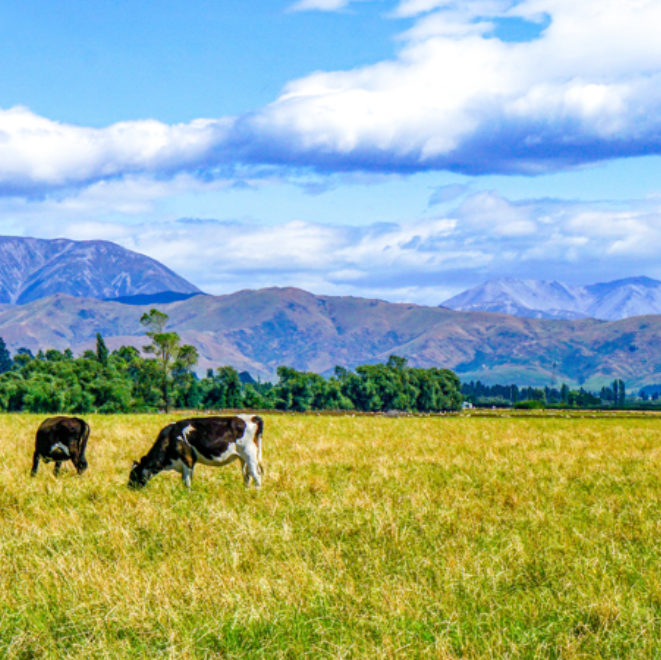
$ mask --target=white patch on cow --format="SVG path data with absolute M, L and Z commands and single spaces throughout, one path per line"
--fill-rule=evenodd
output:
M 66 456 L 70 456 L 69 450 L 66 446 L 59 442 L 57 442 L 51 446 L 51 453 L 55 451 L 60 451 L 66 455 Z
M 189 467 L 180 459 L 176 459 L 172 461 L 171 460 L 170 464 L 163 468 L 166 471 L 174 471 L 178 472 L 182 475 L 182 479 L 187 487 L 191 488 L 191 479 L 193 474 L 193 470 Z
M 188 435 L 190 432 L 195 430 L 193 425 L 191 424 L 190 424 L 184 428 L 181 432 L 181 435 L 184 442 L 190 446 L 190 444 L 188 440 Z
M 246 423 L 246 428 L 242 437 L 238 439 L 236 443 L 238 452 L 244 464 L 243 468 L 244 482 L 245 486 L 248 487 L 252 478 L 256 488 L 260 488 L 261 484 L 261 438 L 257 438 L 257 442 L 255 442 L 255 437 L 258 430 L 258 426 L 253 420 L 255 415 L 249 414 L 241 414 L 236 415 Z
M 166 471 L 175 471 L 183 474 L 184 464 L 181 459 L 175 459 L 168 465 L 163 468 Z
M 198 451 L 193 446 L 197 461 L 205 465 L 212 466 L 222 466 L 232 462 L 238 458 L 239 456 L 237 449 L 234 444 L 230 444 L 226 451 L 219 455 L 208 458 Z
M 249 442 L 254 444 L 254 438 L 258 428 L 256 423 L 253 420 L 254 415 L 246 414 L 240 414 L 236 416 L 243 420 L 246 425 L 243 435 L 236 440 L 237 445 L 244 446 Z
M 236 442 L 236 450 L 244 464 L 243 469 L 244 483 L 248 488 L 250 481 L 251 477 L 257 489 L 261 486 L 260 465 L 260 448 L 254 441 L 258 428 L 257 424 L 253 421 L 254 415 L 246 414 L 241 414 L 237 416 L 242 419 L 246 425 L 243 435 Z

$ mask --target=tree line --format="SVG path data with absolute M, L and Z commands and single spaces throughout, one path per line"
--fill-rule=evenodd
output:
M 530 407 L 545 406 L 585 408 L 598 408 L 602 407 L 617 408 L 628 407 L 626 385 L 621 379 L 615 379 L 610 386 L 603 386 L 599 392 L 592 392 L 581 387 L 577 389 L 571 389 L 567 384 L 562 384 L 560 388 L 552 387 L 535 388 L 531 387 L 519 387 L 515 385 L 487 385 L 478 381 L 472 381 L 461 384 L 461 392 L 466 400 L 476 406 L 491 407 Z
M 395 410 L 430 412 L 457 410 L 461 407 L 460 381 L 452 371 L 445 369 L 421 369 L 409 367 L 406 358 L 391 356 L 385 364 L 362 365 L 353 370 L 337 367 L 330 378 L 284 366 L 277 368 L 278 381 L 274 383 L 256 381 L 246 372 L 240 373 L 230 365 L 208 370 L 202 379 L 192 370 L 200 358 L 194 346 L 182 344 L 177 333 L 166 331 L 168 316 L 153 309 L 141 318 L 149 343 L 141 350 L 127 345 L 110 352 L 101 334 L 96 335 L 96 348 L 76 357 L 70 349 L 39 351 L 35 356 L 28 348 L 22 348 L 12 357 L 0 337 L 0 411 L 61 412 L 80 414 L 93 412 L 110 413 L 146 412 L 174 409 L 247 409 L 295 411 L 350 410 L 373 412 Z

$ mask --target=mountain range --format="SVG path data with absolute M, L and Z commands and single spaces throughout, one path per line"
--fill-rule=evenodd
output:
M 184 295 L 193 295 L 201 293 L 198 288 L 155 260 L 107 241 L 76 241 L 65 239 L 48 240 L 31 238 L 0 236 L 0 303 L 16 304 L 21 305 L 55 294 L 64 293 L 72 296 L 105 299 L 151 295 L 169 291 Z
M 567 285 L 557 281 L 524 280 L 509 278 L 492 280 L 464 292 L 444 302 L 442 306 L 458 311 L 486 311 L 530 318 L 565 319 L 593 318 L 607 320 L 615 320 L 652 314 L 661 314 L 661 282 L 645 277 L 637 277 L 580 287 Z
M 506 279 L 493 281 L 457 296 L 438 308 L 350 297 L 318 296 L 293 287 L 246 290 L 223 296 L 210 296 L 153 259 L 105 241 L 79 241 L 0 237 L 0 335 L 14 353 L 19 347 L 71 349 L 77 354 L 94 346 L 96 333 L 102 333 L 111 349 L 124 344 L 140 347 L 147 342 L 139 318 L 154 305 L 171 317 L 168 328 L 179 333 L 183 341 L 195 345 L 200 353 L 199 371 L 227 364 L 272 381 L 279 365 L 330 375 L 336 365 L 348 367 L 384 361 L 393 353 L 408 358 L 411 366 L 452 368 L 463 380 L 530 385 L 570 384 L 598 388 L 616 378 L 635 388 L 661 383 L 661 282 L 642 277 L 583 287 L 571 287 L 558 282 Z
M 439 307 L 428 307 L 349 297 L 318 296 L 292 287 L 242 291 L 226 296 L 199 296 L 158 306 L 171 317 L 168 329 L 178 332 L 184 342 L 196 345 L 200 354 L 199 372 L 227 364 L 272 381 L 279 364 L 329 375 L 336 364 L 349 367 L 386 360 L 391 353 L 407 357 L 412 366 L 454 368 L 462 380 L 480 379 L 487 383 L 516 383 L 520 385 L 583 385 L 596 390 L 616 378 L 624 380 L 629 388 L 661 383 L 661 316 L 644 316 L 612 322 L 587 319 L 569 321 L 526 318 L 482 312 L 457 312 Z M 0 334 L 11 348 L 71 348 L 77 354 L 94 346 L 95 333 L 100 332 L 111 349 L 126 344 L 141 347 L 147 342 L 138 319 L 149 307 L 56 294 L 21 306 L 0 306 Z

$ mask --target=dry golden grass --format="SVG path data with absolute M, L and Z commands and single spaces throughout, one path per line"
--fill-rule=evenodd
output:
M 220 469 L 198 466 L 190 493 L 173 472 L 158 476 L 141 492 L 126 488 L 131 460 L 144 454 L 167 419 L 163 415 L 91 416 L 92 434 L 88 451 L 89 471 L 80 479 L 66 463 L 58 480 L 43 463 L 36 478 L 28 477 L 35 431 L 43 416 L 7 415 L 0 417 L 4 448 L 0 472 L 0 658 L 661 658 L 661 419 L 404 418 L 265 416 L 264 456 L 267 472 L 263 491 L 245 491 L 236 465 Z

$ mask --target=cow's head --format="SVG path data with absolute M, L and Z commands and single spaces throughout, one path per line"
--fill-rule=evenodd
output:
M 139 462 L 134 462 L 130 473 L 128 486 L 132 488 L 143 488 L 154 474 L 146 465 L 145 457 Z
M 88 464 L 85 458 L 80 458 L 77 462 L 75 466 L 79 475 L 83 473 L 88 467 Z

